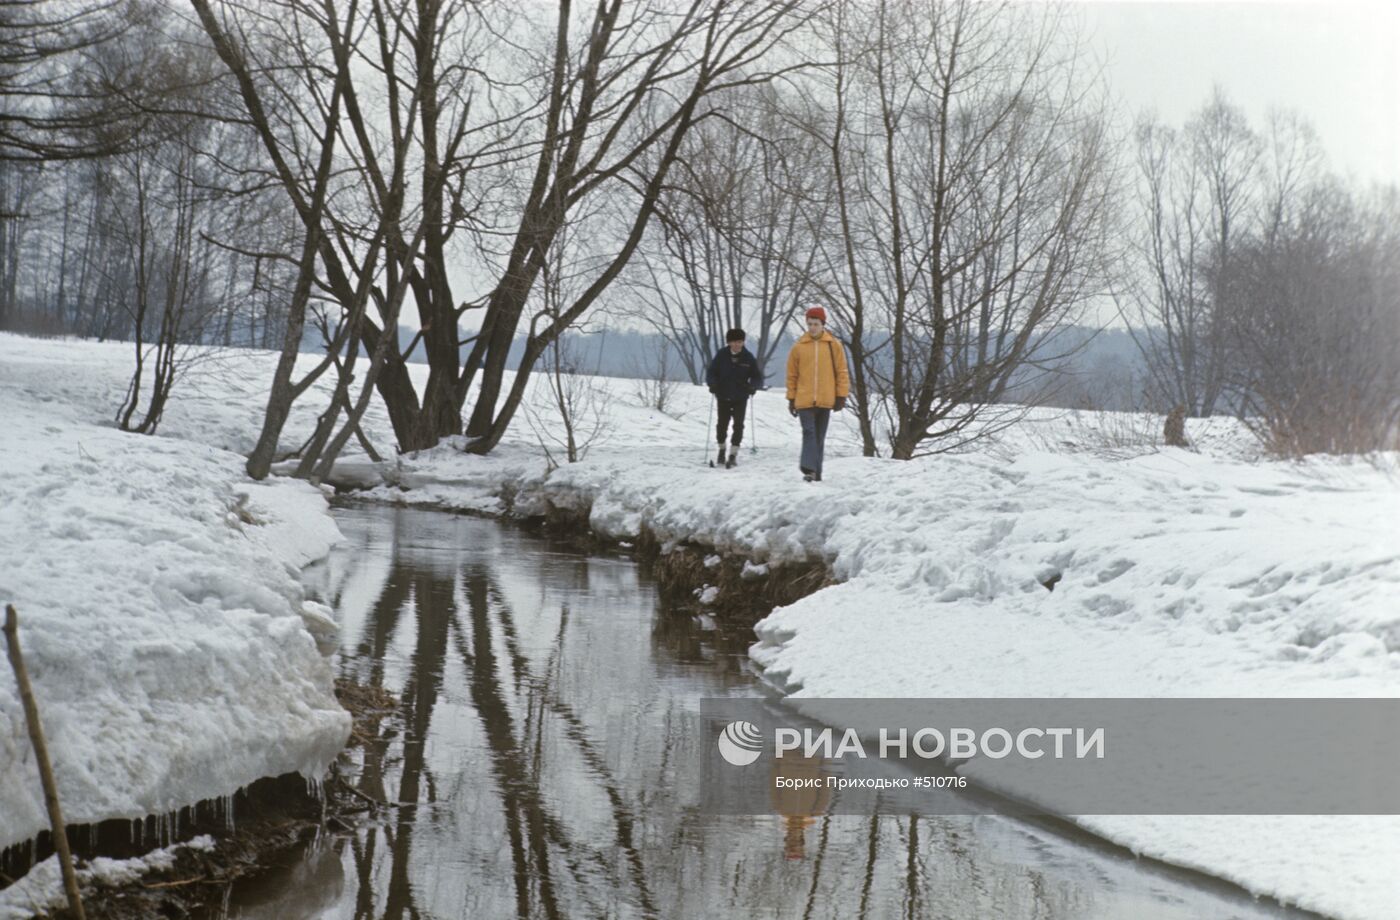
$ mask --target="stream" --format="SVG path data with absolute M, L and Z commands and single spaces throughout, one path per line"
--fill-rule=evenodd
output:
M 619 555 L 587 555 L 505 523 L 435 511 L 355 504 L 334 511 L 346 541 L 305 575 L 310 593 L 335 608 L 342 630 L 338 674 L 394 693 L 399 708 L 380 719 L 371 742 L 352 751 L 344 774 L 358 790 L 396 806 L 362 819 L 351 832 L 326 832 L 297 852 L 291 863 L 234 885 L 219 916 L 241 920 L 453 918 L 996 918 L 1182 920 L 1311 916 L 1253 900 L 1208 878 L 1133 858 L 1089 838 L 999 816 L 819 817 L 787 821 L 776 815 L 721 817 L 703 815 L 679 790 L 700 760 L 689 714 L 703 697 L 764 695 L 745 653 L 753 633 L 666 608 L 640 564 Z

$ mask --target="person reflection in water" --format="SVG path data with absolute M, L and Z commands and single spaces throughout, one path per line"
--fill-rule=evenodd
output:
M 825 813 L 830 803 L 830 793 L 825 784 L 824 762 L 823 758 L 798 756 L 790 753 L 786 756 L 773 758 L 770 784 L 772 808 L 782 819 L 784 831 L 784 855 L 786 859 L 805 859 L 805 829 L 815 822 L 815 817 Z M 797 788 L 779 788 L 776 782 L 777 777 L 800 781 Z M 814 787 L 801 785 L 802 780 L 815 780 L 818 784 Z

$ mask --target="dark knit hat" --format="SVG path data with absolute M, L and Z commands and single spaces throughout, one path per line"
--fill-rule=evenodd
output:
M 726 342 L 742 341 L 746 340 L 746 334 L 742 328 L 735 327 L 728 330 L 726 334 Z

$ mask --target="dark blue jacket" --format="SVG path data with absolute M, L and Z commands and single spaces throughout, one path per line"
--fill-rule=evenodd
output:
M 745 347 L 735 356 L 727 345 L 718 351 L 709 365 L 706 376 L 706 382 L 710 392 L 722 401 L 746 401 L 762 384 L 763 376 L 754 355 Z

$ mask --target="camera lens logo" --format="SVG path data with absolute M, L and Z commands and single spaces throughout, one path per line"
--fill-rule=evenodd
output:
M 736 766 L 746 766 L 757 760 L 761 752 L 761 734 L 758 728 L 749 722 L 740 720 L 729 723 L 720 734 L 717 744 L 722 757 L 730 764 Z

